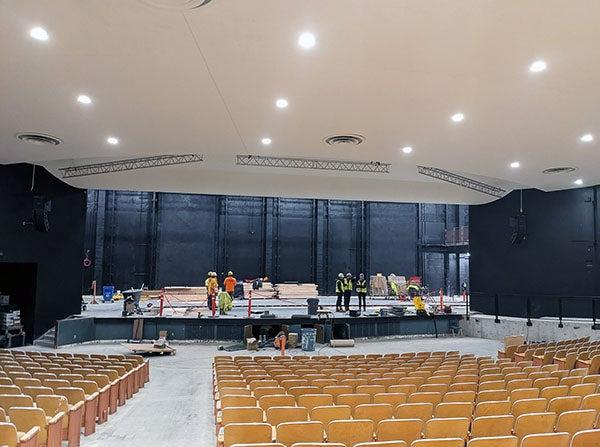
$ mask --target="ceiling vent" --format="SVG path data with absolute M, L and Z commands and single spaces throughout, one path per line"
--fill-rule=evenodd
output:
M 574 171 L 578 168 L 572 167 L 555 167 L 553 168 L 549 168 L 542 171 L 545 174 L 558 174 L 569 173 Z
M 46 145 L 57 146 L 61 144 L 62 140 L 56 137 L 47 134 L 37 133 L 31 133 L 20 133 L 16 134 L 16 138 L 24 142 L 35 145 Z
M 332 146 L 345 145 L 357 146 L 361 144 L 365 141 L 365 137 L 361 135 L 355 134 L 346 134 L 344 135 L 333 135 L 326 138 L 324 140 L 325 143 Z
M 192 10 L 205 6 L 213 0 L 138 0 L 141 2 L 149 6 L 161 9 L 168 9 L 181 11 Z

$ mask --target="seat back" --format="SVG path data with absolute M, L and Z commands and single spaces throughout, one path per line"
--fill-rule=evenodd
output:
M 473 409 L 474 405 L 473 402 L 452 402 L 448 403 L 440 403 L 435 409 L 435 418 L 466 418 L 471 419 L 473 414 Z
M 517 437 L 513 436 L 497 436 L 499 437 L 478 438 L 472 439 L 468 442 L 467 447 L 518 447 L 518 441 Z
M 221 413 L 221 422 L 223 426 L 224 426 L 230 423 L 252 423 L 263 422 L 263 410 L 256 406 L 251 407 L 232 407 L 223 409 Z
M 394 415 L 395 418 L 400 419 L 408 419 L 415 418 L 420 419 L 424 421 L 431 419 L 434 409 L 434 405 L 431 403 L 409 403 L 405 404 L 397 405 Z
M 595 447 L 600 445 L 600 429 L 596 430 L 588 430 L 577 433 L 573 438 L 571 442 L 571 447 Z
M 388 441 L 401 440 L 405 442 L 409 445 L 414 441 L 421 438 L 424 422 L 419 419 L 387 419 L 379 422 L 376 429 L 376 433 L 378 441 Z
M 564 397 L 558 397 L 551 399 L 548 405 L 547 412 L 554 412 L 558 415 L 566 411 L 572 411 L 580 408 L 582 398 L 579 396 L 568 396 Z
M 298 406 L 306 407 L 310 410 L 318 406 L 328 406 L 334 404 L 334 399 L 332 395 L 326 394 L 306 394 L 298 397 L 297 400 Z
M 511 435 L 515 420 L 514 416 L 510 414 L 505 415 L 487 416 L 476 417 L 473 421 L 471 431 L 471 438 L 488 437 L 507 436 Z
M 334 406 L 325 406 L 317 407 L 313 408 L 310 412 L 310 419 L 322 422 L 326 428 L 332 420 L 346 420 L 351 418 L 351 414 L 352 410 L 350 406 L 338 405 Z
M 294 396 L 288 395 L 267 395 L 262 397 L 258 400 L 258 404 L 265 412 L 268 408 L 276 406 L 295 406 L 296 402 Z M 256 406 L 256 403 L 252 404 Z
M 21 390 L 18 386 L 14 385 L 0 385 L 0 395 L 6 395 L 13 394 L 11 395 L 21 394 Z
M 32 407 L 13 407 L 8 410 L 8 413 L 10 420 L 16 427 L 19 432 L 27 432 L 35 427 L 39 428 L 38 442 L 43 445 L 47 442 L 46 415 L 44 409 Z
M 501 401 L 493 401 L 481 402 L 477 404 L 475 409 L 474 416 L 475 418 L 483 416 L 488 416 L 505 415 L 510 414 L 511 410 L 511 402 L 507 400 Z
M 53 395 L 54 393 L 53 389 L 48 387 L 40 386 L 27 386 L 22 388 L 23 394 L 30 396 L 35 399 L 36 396 L 41 395 Z
M 541 434 L 534 434 L 528 435 L 523 438 L 519 447 L 569 447 L 569 442 L 570 438 L 568 433 L 545 433 Z
M 533 434 L 549 433 L 553 431 L 554 425 L 557 415 L 553 412 L 545 412 L 543 413 L 524 414 L 517 417 L 514 427 L 514 433 L 521 441 L 526 435 Z
M 469 418 L 434 418 L 426 422 L 425 427 L 425 437 L 430 439 L 437 438 L 459 438 L 466 440 L 468 433 L 470 422 Z
M 555 429 L 556 432 L 564 432 L 569 433 L 571 437 L 576 433 L 580 431 L 589 430 L 593 429 L 598 415 L 598 411 L 591 409 L 587 410 L 581 410 L 567 411 L 559 414 Z
M 356 419 L 352 420 L 335 420 L 329 423 L 327 427 L 327 435 L 328 441 L 342 443 L 348 446 L 353 446 L 358 443 L 370 441 L 372 438 L 374 431 L 374 423 L 370 420 L 365 420 Z
M 459 438 L 447 438 L 443 439 L 426 439 L 416 440 L 412 443 L 410 447 L 464 447 L 464 440 Z
M 307 408 L 303 407 L 287 406 L 283 407 L 271 407 L 266 410 L 266 422 L 275 427 L 281 423 L 288 422 L 292 422 L 307 421 L 309 413 Z
M 271 425 L 264 423 L 230 423 L 225 426 L 223 431 L 224 447 L 231 447 L 235 444 L 245 444 L 270 443 L 272 438 L 272 429 Z
M 13 423 L 0 422 L 0 445 L 8 447 L 18 447 L 19 442 L 18 437 L 17 429 Z
M 322 442 L 324 435 L 324 425 L 318 421 L 312 421 L 308 422 L 286 422 L 278 424 L 276 428 L 276 441 L 288 447 L 289 447 L 298 442 Z
M 373 396 L 373 403 L 377 404 L 381 403 L 390 404 L 394 408 L 401 404 L 406 403 L 407 395 L 403 393 L 395 393 L 389 392 L 387 393 L 378 393 Z
M 0 396 L 0 408 L 3 408 L 8 414 L 8 409 L 12 407 L 33 407 L 33 401 L 31 397 L 26 395 L 18 394 L 4 394 Z
M 533 399 L 525 399 L 514 402 L 512 406 L 511 412 L 516 418 L 522 414 L 531 413 L 540 413 L 545 412 L 548 404 L 547 400 L 543 398 L 537 398 Z
M 393 413 L 394 409 L 391 404 L 363 404 L 356 406 L 353 410 L 353 419 L 368 419 L 373 421 L 375 428 L 379 422 L 385 419 L 389 419 L 393 417 Z

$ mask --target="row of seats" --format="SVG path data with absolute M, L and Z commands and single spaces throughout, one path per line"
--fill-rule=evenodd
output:
M 95 432 L 96 424 L 107 422 L 109 415 L 115 412 L 149 380 L 149 364 L 140 356 L 28 352 L 2 349 L 0 353 L 0 446 L 35 446 L 60 447 L 65 440 L 70 447 L 77 447 L 80 443 L 81 431 L 86 436 Z
M 548 434 L 553 439 L 567 439 L 567 445 L 577 432 L 595 428 L 600 408 L 600 396 L 597 392 L 600 375 L 586 375 L 587 371 L 559 371 L 556 365 L 534 366 L 532 361 L 518 363 L 451 353 L 417 353 L 339 357 L 268 357 L 264 356 L 216 357 L 214 364 L 215 396 L 218 425 L 223 425 L 218 439 L 228 447 L 238 442 L 237 433 L 244 432 L 246 423 L 270 429 L 249 430 L 254 434 L 262 430 L 261 443 L 275 440 L 288 447 L 299 440 L 332 442 L 336 440 L 335 422 L 344 422 L 343 427 L 356 427 L 363 442 L 404 442 L 409 445 L 414 442 L 440 438 L 452 433 L 464 443 L 496 436 L 507 438 L 506 443 L 523 442 L 530 435 Z M 542 427 L 537 421 L 539 414 L 553 422 Z M 350 431 L 343 429 L 338 432 L 344 437 Z M 354 445 L 359 441 L 350 439 L 346 445 Z M 310 433 L 315 439 L 305 439 Z
M 590 374 L 596 374 L 600 372 L 600 341 L 591 342 L 586 338 L 556 343 L 524 344 L 507 347 L 504 351 L 499 351 L 499 358 L 507 358 L 512 361 L 532 361 L 537 366 L 554 364 L 563 370 L 570 370 L 576 368 L 587 368 Z

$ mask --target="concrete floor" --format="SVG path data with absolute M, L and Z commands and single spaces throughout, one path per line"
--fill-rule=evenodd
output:
M 114 415 L 109 418 L 109 423 L 98 426 L 95 435 L 82 438 L 81 447 L 181 447 L 185 446 L 212 447 L 216 445 L 212 407 L 212 388 L 211 365 L 213 355 L 224 354 L 216 349 L 217 344 L 174 344 L 178 351 L 176 356 L 151 357 L 151 382 Z M 354 348 L 335 349 L 328 347 L 317 347 L 320 354 L 378 353 L 447 350 L 458 350 L 462 353 L 472 353 L 479 356 L 494 356 L 501 345 L 498 341 L 473 338 L 450 337 L 438 339 L 427 337 L 393 339 L 359 340 Z M 63 349 L 59 351 L 97 353 L 127 353 L 119 344 L 86 344 Z M 269 350 L 261 350 L 259 354 L 276 353 Z M 299 350 L 292 350 L 290 354 L 304 354 Z M 248 354 L 245 350 L 236 354 Z

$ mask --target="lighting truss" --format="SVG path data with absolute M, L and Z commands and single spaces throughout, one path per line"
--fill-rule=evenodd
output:
M 204 156 L 195 154 L 183 154 L 179 155 L 163 155 L 139 158 L 128 159 L 106 162 L 83 165 L 61 168 L 63 178 L 69 178 L 109 173 L 166 166 L 202 162 Z
M 417 166 L 418 172 L 421 174 L 449 183 L 499 198 L 503 197 L 506 193 L 506 190 L 478 181 L 447 171 L 437 168 L 431 167 Z
M 389 173 L 390 164 L 374 161 L 368 162 L 319 159 L 280 157 L 274 157 L 254 155 L 237 155 L 237 165 L 266 167 L 283 168 L 308 169 L 338 171 L 360 172 L 377 173 Z

